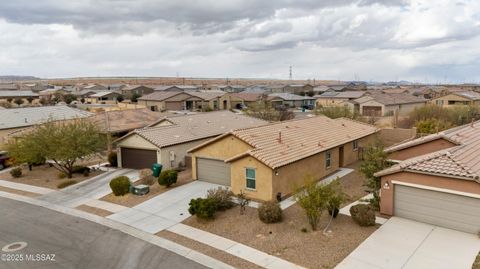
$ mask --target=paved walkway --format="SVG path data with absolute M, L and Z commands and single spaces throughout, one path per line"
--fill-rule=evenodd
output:
M 354 169 L 346 168 L 339 168 L 337 172 L 328 176 L 321 180 L 318 184 L 327 184 L 338 178 L 341 178 L 349 174 L 354 171 Z M 296 203 L 296 202 L 293 196 L 291 196 L 286 199 L 281 201 L 280 203 L 280 207 L 284 210 Z M 258 208 L 261 204 L 257 202 L 251 201 L 248 206 L 254 208 Z
M 86 203 L 92 200 L 100 198 L 112 192 L 109 186 L 110 179 L 120 176 L 128 176 L 133 181 L 139 180 L 138 171 L 130 169 L 119 169 L 117 170 L 109 171 L 97 176 L 82 182 L 42 196 L 37 199 L 46 201 L 51 203 L 73 208 Z
M 427 224 L 396 217 L 392 217 L 368 238 L 338 265 L 336 269 L 398 269 L 402 268 L 407 269 L 421 268 L 450 269 L 465 269 L 470 268 L 477 254 L 480 250 L 480 241 L 477 235 L 465 233 L 449 229 L 442 228 Z
M 107 217 L 112 219 L 151 233 L 156 233 L 180 222 L 191 216 L 188 211 L 190 199 L 206 196 L 207 190 L 221 186 L 219 185 L 201 181 L 196 181 L 174 188 L 142 203 L 132 208 L 124 210 Z
M 235 256 L 253 263 L 259 266 L 270 269 L 302 268 L 302 267 L 263 252 L 245 245 L 225 238 L 190 226 L 179 223 L 167 229 L 169 231 L 175 233 L 196 241 L 210 246 Z

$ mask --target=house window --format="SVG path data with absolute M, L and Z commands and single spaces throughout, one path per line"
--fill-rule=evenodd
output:
M 353 151 L 359 150 L 358 149 L 358 140 L 354 140 L 356 141 L 353 141 Z
M 325 167 L 328 168 L 331 166 L 331 151 L 327 151 L 325 154 Z
M 246 168 L 246 188 L 251 189 L 256 189 L 256 170 L 252 168 Z

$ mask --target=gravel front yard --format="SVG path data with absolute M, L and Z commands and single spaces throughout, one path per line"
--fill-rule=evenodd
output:
M 100 171 L 92 171 L 89 176 L 86 177 L 81 174 L 73 174 L 73 177 L 70 179 L 66 178 L 60 179 L 58 177 L 60 171 L 46 164 L 39 166 L 34 166 L 31 172 L 27 167 L 22 165 L 22 176 L 19 178 L 13 178 L 9 172 L 0 174 L 0 180 L 4 180 L 31 185 L 35 186 L 48 188 L 58 190 L 57 185 L 63 182 L 76 179 L 77 183 L 87 180 L 104 172 Z
M 191 170 L 186 170 L 178 173 L 177 183 L 167 188 L 164 186 L 159 185 L 157 181 L 152 185 L 150 186 L 150 190 L 148 194 L 142 196 L 134 195 L 129 193 L 123 196 L 116 196 L 112 193 L 105 196 L 100 199 L 101 200 L 117 204 L 128 207 L 133 207 L 150 199 L 158 195 L 174 188 L 185 184 L 193 181 L 191 174 Z M 134 184 L 135 185 L 142 184 L 141 179 Z
M 343 203 L 346 205 L 358 200 L 368 194 L 365 190 L 366 190 L 365 183 L 365 178 L 359 171 L 360 161 L 346 167 L 349 168 L 354 169 L 354 171 L 347 175 L 339 179 L 339 181 L 343 187 L 343 191 L 346 193 L 347 197 L 346 201 Z
M 177 243 L 197 251 L 211 257 L 230 265 L 236 268 L 249 269 L 261 269 L 262 267 L 256 265 L 250 262 L 244 260 L 222 251 L 209 246 L 190 239 L 174 233 L 165 230 L 156 234 L 159 236 Z
M 225 237 L 308 268 L 333 268 L 351 252 L 372 233 L 378 228 L 376 227 L 360 227 L 348 216 L 340 215 L 332 222 L 331 233 L 327 236 L 322 233 L 323 227 L 328 223 L 329 215 L 324 213 L 320 222 L 319 231 L 312 232 L 302 208 L 295 204 L 283 212 L 283 222 L 275 224 L 264 224 L 258 218 L 256 209 L 248 208 L 245 215 L 240 215 L 238 206 L 224 212 L 217 213 L 215 220 L 205 222 L 199 221 L 193 216 L 184 221 L 185 224 Z M 301 228 L 307 228 L 309 232 L 303 233 Z

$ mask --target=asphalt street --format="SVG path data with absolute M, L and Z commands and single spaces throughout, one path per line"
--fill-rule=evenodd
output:
M 79 218 L 63 214 L 44 208 L 0 197 L 0 268 L 103 268 L 119 269 L 144 268 L 186 268 L 193 269 L 206 267 L 167 250 L 116 230 Z M 17 251 L 1 250 L 6 246 L 16 242 L 26 242 L 27 246 Z M 20 245 L 12 245 L 13 250 Z

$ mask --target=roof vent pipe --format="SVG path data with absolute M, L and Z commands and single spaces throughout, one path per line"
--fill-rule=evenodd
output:
M 281 129 L 278 134 L 279 134 L 279 138 L 278 139 L 279 143 L 282 143 L 282 136 Z

